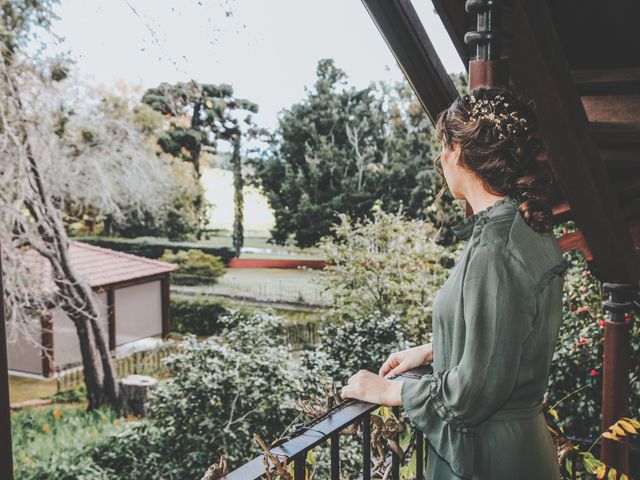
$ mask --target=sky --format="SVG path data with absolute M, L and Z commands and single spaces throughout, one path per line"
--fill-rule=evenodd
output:
M 402 74 L 388 48 L 360 0 L 62 0 L 55 10 L 59 18 L 51 29 L 60 39 L 55 48 L 68 52 L 75 61 L 81 79 L 109 87 L 118 82 L 149 88 L 164 82 L 196 80 L 203 83 L 228 83 L 233 85 L 236 96 L 251 100 L 259 105 L 260 111 L 254 118 L 260 126 L 271 128 L 277 126 L 277 113 L 305 96 L 305 87 L 314 84 L 316 63 L 323 58 L 334 58 L 337 65 L 349 75 L 352 84 L 363 87 L 376 80 L 401 80 Z M 448 72 L 461 72 L 464 68 L 429 0 L 414 0 L 414 4 Z

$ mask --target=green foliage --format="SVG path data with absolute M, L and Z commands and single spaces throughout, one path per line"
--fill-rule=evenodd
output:
M 602 398 L 602 386 L 604 339 L 604 323 L 605 315 L 602 309 L 603 294 L 601 284 L 589 271 L 585 258 L 581 253 L 573 251 L 567 254 L 573 263 L 567 272 L 564 299 L 564 319 L 551 366 L 548 393 L 548 401 L 551 405 L 573 392 L 583 387 L 580 391 L 563 401 L 557 408 L 560 418 L 559 425 L 570 435 L 585 438 L 596 438 L 600 433 Z M 631 387 L 630 404 L 630 412 L 640 412 L 640 330 L 636 324 L 631 331 L 630 383 Z
M 134 238 L 115 238 L 96 236 L 77 236 L 73 238 L 76 240 L 103 247 L 149 258 L 156 259 L 160 258 L 167 249 L 173 252 L 186 251 L 193 249 L 197 249 L 214 256 L 220 257 L 225 264 L 234 256 L 233 250 L 226 247 L 208 247 L 197 243 L 185 242 L 176 242 L 170 241 L 160 238 L 144 237 Z
M 253 128 L 251 113 L 258 112 L 258 105 L 247 100 L 235 98 L 233 94 L 233 88 L 229 85 L 202 84 L 192 81 L 187 83 L 179 82 L 175 84 L 162 83 L 156 88 L 148 89 L 141 101 L 165 116 L 169 121 L 169 128 L 159 136 L 158 143 L 164 152 L 191 163 L 199 175 L 199 161 L 203 147 L 215 149 L 219 140 L 230 140 L 241 133 L 242 126 Z M 248 114 L 239 120 L 239 111 Z
M 368 215 L 375 200 L 380 199 L 385 210 L 396 210 L 402 201 L 410 217 L 437 221 L 438 215 L 432 203 L 444 181 L 433 168 L 433 157 L 441 148 L 435 144 L 431 122 L 406 82 L 392 85 L 381 83 L 362 89 L 348 86 L 346 74 L 329 59 L 318 62 L 316 82 L 306 98 L 283 112 L 273 139 L 271 152 L 261 158 L 250 160 L 257 167 L 251 180 L 263 189 L 274 211 L 276 225 L 271 232 L 274 241 L 283 245 L 292 234 L 298 247 L 312 246 L 323 236 L 329 233 L 336 211 L 358 217 Z M 462 214 L 443 203 L 454 222 Z M 453 241 L 451 233 L 447 231 L 441 240 L 445 243 Z
M 425 221 L 408 219 L 400 209 L 395 213 L 386 213 L 377 202 L 372 209 L 370 218 L 353 220 L 347 214 L 339 214 L 340 223 L 332 227 L 333 235 L 322 238 L 319 245 L 328 263 L 321 280 L 333 300 L 328 318 L 346 323 L 356 321 L 366 316 L 385 317 L 393 315 L 399 319 L 397 328 L 403 330 L 411 340 L 422 343 L 429 342 L 428 334 L 431 330 L 432 308 L 433 297 L 445 280 L 454 261 L 454 255 L 430 239 L 434 233 L 434 227 Z
M 114 478 L 104 470 L 93 463 L 84 453 L 85 449 L 98 442 L 100 438 L 121 431 L 125 419 L 119 419 L 113 411 L 108 409 L 100 409 L 89 412 L 77 407 L 64 408 L 56 406 L 18 411 L 12 415 L 12 431 L 14 455 L 15 480 L 81 480 Z
M 240 250 L 244 243 L 243 212 L 244 205 L 243 190 L 244 183 L 241 169 L 242 163 L 240 152 L 240 138 L 236 136 L 233 143 L 234 144 L 232 160 L 233 166 L 234 190 L 234 218 L 232 239 L 236 257 L 240 257 Z
M 293 403 L 300 388 L 300 378 L 292 357 L 281 338 L 264 334 L 274 330 L 280 319 L 269 314 L 248 314 L 237 311 L 221 319 L 224 329 L 221 336 L 199 341 L 190 336 L 186 337 L 183 353 L 174 354 L 166 360 L 171 375 L 153 394 L 150 402 L 151 420 L 145 423 L 132 422 L 124 432 L 113 436 L 91 449 L 91 455 L 100 467 L 119 474 L 118 478 L 141 480 L 163 478 L 168 480 L 201 477 L 209 465 L 224 453 L 233 469 L 260 452 L 252 437 L 255 432 L 265 439 L 275 439 L 295 416 Z
M 159 260 L 177 265 L 178 269 L 173 278 L 176 283 L 187 285 L 194 285 L 206 283 L 215 283 L 216 279 L 224 275 L 226 269 L 223 263 L 219 257 L 205 253 L 201 250 L 196 249 L 184 250 L 175 253 L 167 249 Z
M 222 328 L 220 317 L 228 313 L 228 311 L 224 304 L 218 300 L 205 296 L 201 296 L 195 297 L 187 296 L 171 295 L 171 313 L 173 324 L 173 331 L 182 334 L 192 334 L 198 336 L 208 336 L 218 334 Z

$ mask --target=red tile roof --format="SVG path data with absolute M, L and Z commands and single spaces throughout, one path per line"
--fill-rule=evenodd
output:
M 177 265 L 121 252 L 76 241 L 71 241 L 69 248 L 70 261 L 75 272 L 87 280 L 92 288 L 102 287 L 116 283 L 140 279 L 170 272 L 177 270 Z M 50 263 L 33 250 L 25 252 L 25 260 L 34 274 L 40 273 L 42 280 L 41 288 L 46 291 L 54 290 Z
M 100 287 L 116 283 L 144 278 L 174 271 L 179 267 L 173 264 L 117 251 L 80 242 L 72 241 L 70 245 L 70 257 L 72 266 L 78 274 L 86 278 L 92 287 Z

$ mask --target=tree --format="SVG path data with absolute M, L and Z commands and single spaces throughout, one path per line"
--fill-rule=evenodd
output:
M 60 84 L 67 77 L 68 69 L 58 62 L 43 61 L 35 53 L 31 58 L 24 47 L 30 22 L 46 26 L 48 9 L 52 2 L 14 2 L 3 4 L 0 80 L 0 239 L 3 246 L 3 264 L 5 268 L 5 294 L 10 332 L 22 331 L 33 343 L 39 343 L 41 322 L 50 328 L 50 310 L 59 307 L 67 314 L 75 326 L 79 341 L 90 408 L 105 404 L 118 405 L 118 390 L 109 350 L 100 327 L 100 313 L 89 285 L 74 269 L 69 259 L 69 242 L 63 219 L 65 205 L 83 205 L 114 213 L 123 201 L 130 206 L 148 204 L 148 198 L 159 198 L 166 184 L 161 174 L 155 175 L 156 157 L 145 150 L 144 138 L 131 125 L 90 106 L 74 104 Z M 134 175 L 136 188 L 124 183 Z M 68 115 L 72 111 L 88 111 L 86 115 Z
M 240 257 L 240 250 L 244 242 L 243 217 L 243 190 L 242 163 L 240 151 L 240 135 L 236 135 L 233 140 L 233 154 L 232 159 L 233 167 L 234 189 L 234 213 L 233 236 L 233 243 L 236 257 Z
M 432 203 L 444 181 L 433 168 L 434 153 L 439 151 L 432 134 L 432 125 L 419 103 L 406 83 L 392 84 L 378 83 L 362 89 L 348 86 L 347 75 L 328 58 L 318 63 L 316 81 L 312 89 L 308 89 L 306 98 L 283 112 L 269 152 L 251 162 L 256 166 L 252 181 L 264 190 L 274 211 L 276 223 L 271 235 L 275 242 L 283 245 L 292 234 L 298 247 L 312 246 L 323 236 L 329 233 L 337 213 L 346 213 L 357 218 L 369 215 L 374 202 L 380 199 L 384 210 L 396 210 L 402 202 L 409 217 L 436 221 L 437 213 Z M 453 241 L 450 235 L 444 235 L 443 242 Z M 449 209 L 455 221 L 457 211 Z
M 193 80 L 187 83 L 179 82 L 175 84 L 162 83 L 156 88 L 148 89 L 141 101 L 164 115 L 168 120 L 168 128 L 158 137 L 158 143 L 164 152 L 192 163 L 198 176 L 200 171 L 199 161 L 203 150 L 215 152 L 219 140 L 231 141 L 240 131 L 242 126 L 252 127 L 252 114 L 258 112 L 258 106 L 249 100 L 234 98 L 231 85 L 200 84 Z M 245 118 L 239 119 L 239 114 L 245 114 Z

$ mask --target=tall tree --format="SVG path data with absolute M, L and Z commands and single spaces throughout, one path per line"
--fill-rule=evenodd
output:
M 374 203 L 378 198 L 384 211 L 397 210 L 402 203 L 409 218 L 437 220 L 437 213 L 431 204 L 443 181 L 434 169 L 433 158 L 441 149 L 434 141 L 430 121 L 406 83 L 394 84 L 377 83 L 361 89 L 349 86 L 347 75 L 330 58 L 318 62 L 316 81 L 303 100 L 283 111 L 269 151 L 260 158 L 251 162 L 256 166 L 252 181 L 264 190 L 275 213 L 275 226 L 271 232 L 272 239 L 282 245 L 292 234 L 297 245 L 303 247 L 314 245 L 321 237 L 330 233 L 330 226 L 337 220 L 336 213 L 346 213 L 354 217 L 369 217 Z
M 243 214 L 243 189 L 244 183 L 242 173 L 242 161 L 240 149 L 241 139 L 240 135 L 236 135 L 233 140 L 233 153 L 232 157 L 234 186 L 234 212 L 233 235 L 233 245 L 236 257 L 240 257 L 240 250 L 244 243 Z
M 27 340 L 39 343 L 43 321 L 49 324 L 51 308 L 61 308 L 75 325 L 83 362 L 84 374 L 90 409 L 103 404 L 118 405 L 118 390 L 109 350 L 101 326 L 101 315 L 90 285 L 74 269 L 69 256 L 69 242 L 63 219 L 64 205 L 85 203 L 101 209 L 114 211 L 124 201 L 121 195 L 128 195 L 126 202 L 129 206 L 147 204 L 164 190 L 168 176 L 157 175 L 157 160 L 151 151 L 146 153 L 145 143 L 139 132 L 128 123 L 95 109 L 87 116 L 69 115 L 69 111 L 86 110 L 87 105 L 69 104 L 68 89 L 59 87 L 69 71 L 63 66 L 43 59 L 25 47 L 29 25 L 36 23 L 46 28 L 50 2 L 16 0 L 2 3 L 0 50 L 0 219 L 0 240 L 3 246 L 7 323 L 13 333 L 22 332 Z M 135 187 L 125 184 L 131 178 L 135 179 Z
M 219 140 L 231 141 L 240 131 L 243 125 L 249 127 L 253 125 L 251 113 L 258 112 L 258 106 L 249 100 L 236 98 L 230 85 L 201 84 L 193 80 L 185 83 L 181 82 L 174 84 L 162 83 L 156 88 L 149 89 L 143 96 L 142 101 L 163 114 L 168 119 L 168 128 L 159 136 L 158 143 L 165 152 L 192 163 L 199 177 L 200 167 L 199 163 L 202 151 L 215 152 Z

